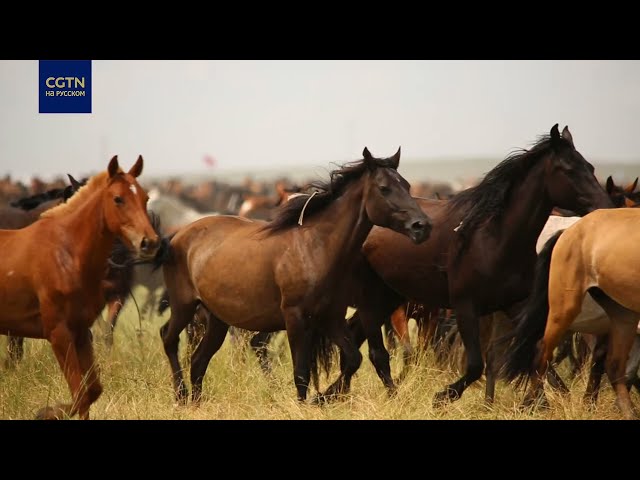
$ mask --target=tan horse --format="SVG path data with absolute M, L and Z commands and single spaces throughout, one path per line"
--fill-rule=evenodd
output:
M 229 325 L 255 331 L 287 331 L 294 367 L 294 378 L 299 400 L 305 400 L 312 372 L 317 386 L 316 363 L 317 359 L 326 367 L 332 341 L 340 348 L 342 366 L 350 376 L 360 365 L 361 355 L 350 339 L 344 316 L 349 299 L 351 272 L 362 245 L 374 224 L 391 228 L 408 236 L 416 243 L 424 242 L 431 229 L 430 221 L 410 195 L 408 182 L 397 172 L 400 150 L 392 157 L 383 159 L 374 158 L 365 147 L 363 159 L 331 172 L 331 180 L 318 186 L 319 193 L 297 197 L 284 204 L 275 220 L 269 223 L 232 216 L 218 216 L 200 220 L 179 231 L 171 241 L 163 268 L 171 310 L 170 321 L 160 330 L 172 369 L 176 398 L 182 402 L 188 397 L 177 355 L 180 333 L 194 317 L 196 311 L 208 312 L 207 329 L 193 356 L 191 366 L 192 397 L 195 402 L 200 398 L 202 381 L 209 361 L 222 344 Z M 339 380 L 330 395 L 338 393 L 349 386 Z
M 564 334 L 580 314 L 587 291 L 607 314 L 610 320 L 609 339 L 605 363 L 606 372 L 616 394 L 616 403 L 626 418 L 635 418 L 625 380 L 625 368 L 640 316 L 640 285 L 639 278 L 640 254 L 635 247 L 640 241 L 640 209 L 606 209 L 593 212 L 551 238 L 540 253 L 537 265 L 534 289 L 525 308 L 517 318 L 518 325 L 511 337 L 514 341 L 507 354 L 503 374 L 509 380 L 532 378 L 531 387 L 525 398 L 525 405 L 531 405 L 540 400 L 545 401 L 542 380 L 555 348 Z

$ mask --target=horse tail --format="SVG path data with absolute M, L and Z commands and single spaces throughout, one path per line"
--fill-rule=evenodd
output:
M 320 327 L 316 327 L 312 329 L 311 348 L 311 361 L 310 365 L 311 377 L 315 389 L 319 392 L 319 372 L 321 368 L 327 377 L 329 377 L 336 349 L 331 337 Z
M 170 305 L 169 300 L 169 294 L 167 289 L 165 288 L 163 291 L 158 307 L 158 314 L 161 315 L 168 309 Z
M 524 307 L 514 320 L 516 327 L 513 331 L 497 339 L 495 343 L 511 342 L 511 346 L 507 350 L 500 373 L 501 377 L 510 382 L 516 380 L 517 387 L 527 380 L 533 372 L 535 358 L 538 353 L 538 343 L 543 338 L 546 325 L 549 307 L 548 300 L 548 286 L 552 253 L 558 239 L 564 230 L 559 230 L 546 243 L 538 256 L 536 263 L 533 288 Z

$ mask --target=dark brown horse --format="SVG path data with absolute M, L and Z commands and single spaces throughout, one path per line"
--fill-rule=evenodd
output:
M 374 228 L 362 248 L 366 261 L 361 270 L 361 288 L 355 301 L 358 309 L 350 324 L 356 346 L 368 339 L 370 358 L 383 382 L 391 391 L 395 386 L 390 374 L 389 356 L 383 345 L 380 328 L 386 318 L 404 301 L 410 300 L 434 307 L 454 308 L 457 323 L 467 354 L 466 370 L 461 378 L 436 395 L 434 405 L 458 399 L 466 388 L 483 374 L 484 366 L 480 346 L 478 318 L 500 310 L 513 315 L 530 291 L 536 259 L 536 241 L 553 207 L 557 206 L 584 214 L 598 208 L 612 208 L 611 201 L 594 175 L 594 169 L 575 148 L 571 134 L 566 126 L 561 135 L 556 124 L 548 136 L 544 136 L 530 149 L 512 154 L 487 174 L 479 185 L 459 193 L 448 201 L 418 200 L 419 204 L 434 222 L 434 228 L 428 241 L 416 246 L 390 230 Z
M 90 330 L 92 324 L 104 305 L 103 282 L 108 260 L 115 238 L 119 237 L 142 257 L 154 256 L 159 246 L 158 238 L 149 222 L 146 209 L 147 196 L 136 180 L 142 171 L 143 161 L 141 156 L 128 173 L 122 171 L 115 156 L 109 163 L 107 171 L 93 177 L 66 203 L 45 212 L 39 220 L 20 230 L 0 230 L 0 251 L 12 253 L 4 256 L 0 265 L 0 334 L 36 338 L 46 338 L 50 343 L 72 393 L 72 403 L 47 407 L 38 413 L 39 418 L 58 418 L 79 414 L 82 419 L 88 419 L 90 405 L 96 401 L 102 391 L 94 361 Z
M 442 352 L 432 341 L 436 327 L 442 326 L 437 309 L 432 313 L 425 312 L 425 306 L 408 303 L 397 308 L 391 317 L 394 332 L 402 339 L 405 352 L 405 368 L 407 364 L 408 352 L 412 352 L 407 327 L 407 312 L 416 312 L 415 318 L 419 327 L 419 346 L 431 345 L 438 353 L 455 353 L 455 348 L 449 352 Z M 493 402 L 499 365 L 497 361 L 503 354 L 504 346 L 494 344 L 494 340 L 509 333 L 515 326 L 512 322 L 497 315 L 492 315 L 482 320 L 485 333 L 481 335 L 483 356 L 486 362 L 486 398 L 488 402 Z M 571 375 L 575 377 L 585 364 L 590 353 L 594 348 L 595 339 L 590 339 L 588 334 L 567 331 L 565 338 L 560 342 L 558 350 L 548 371 L 548 375 L 551 385 L 563 392 L 569 392 L 554 368 L 567 358 L 571 364 Z M 616 185 L 611 176 L 606 179 L 606 191 L 616 207 L 632 207 L 637 205 L 632 199 L 638 179 L 624 187 Z M 552 215 L 543 229 L 537 243 L 537 250 L 541 249 L 544 243 L 562 224 L 563 229 L 578 217 L 562 220 Z M 604 367 L 596 362 L 594 370 L 604 372 Z M 606 348 L 597 352 L 604 352 L 601 357 L 595 356 L 603 361 Z M 593 384 L 599 384 L 599 378 L 593 378 Z M 589 390 L 595 390 L 597 397 L 597 388 L 593 387 Z M 458 338 L 456 327 L 454 334 Z
M 611 176 L 606 179 L 605 188 L 615 207 L 632 206 L 637 203 L 636 199 L 640 201 L 635 193 L 635 189 L 638 183 L 638 178 L 633 182 L 625 187 L 616 185 Z M 631 200 L 631 204 L 627 203 Z
M 204 337 L 193 354 L 191 364 L 192 399 L 199 400 L 203 378 L 209 361 L 222 344 L 230 325 L 255 331 L 277 331 L 286 329 L 294 366 L 294 379 L 299 400 L 305 400 L 312 373 L 317 387 L 317 364 L 327 366 L 333 341 L 341 351 L 341 368 L 351 375 L 361 363 L 361 355 L 350 340 L 344 316 L 347 307 L 352 265 L 373 225 L 391 228 L 410 238 L 410 242 L 419 243 L 426 239 L 431 229 L 431 222 L 409 194 L 409 184 L 397 171 L 400 158 L 400 149 L 393 157 L 382 159 L 374 158 L 365 147 L 363 159 L 333 171 L 329 182 L 316 185 L 317 193 L 297 197 L 286 203 L 272 222 L 268 223 L 227 216 L 207 217 L 181 229 L 171 240 L 163 270 L 171 309 L 171 318 L 160 331 L 171 367 L 176 397 L 180 401 L 186 401 L 187 394 L 177 353 L 180 332 L 193 320 L 196 311 L 206 312 L 208 319 Z M 341 391 L 341 384 L 329 395 Z

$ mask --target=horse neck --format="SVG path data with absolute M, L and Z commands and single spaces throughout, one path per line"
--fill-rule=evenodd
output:
M 73 252 L 78 261 L 81 271 L 81 275 L 94 279 L 103 279 L 109 257 L 116 237 L 107 227 L 104 215 L 102 190 L 94 194 L 80 207 L 61 218 L 60 222 L 70 241 L 67 248 Z
M 315 215 L 318 228 L 314 230 L 313 235 L 322 239 L 327 247 L 327 252 L 331 252 L 328 268 L 330 272 L 336 269 L 343 271 L 358 256 L 362 246 L 373 226 L 366 213 L 364 199 L 365 174 L 350 185 L 346 186 L 346 191 L 322 211 Z
M 553 206 L 546 192 L 544 173 L 544 162 L 541 158 L 538 163 L 532 167 L 527 176 L 518 185 L 513 188 L 508 200 L 509 204 L 501 224 L 503 229 L 502 238 L 503 248 L 516 245 L 523 245 L 527 248 L 535 249 L 536 241 L 551 213 Z

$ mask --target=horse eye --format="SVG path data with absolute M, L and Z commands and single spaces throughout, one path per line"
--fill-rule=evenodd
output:
M 120 205 L 124 203 L 124 200 L 119 196 L 115 196 L 114 198 L 114 202 L 118 205 Z
M 387 186 L 384 185 L 379 187 L 381 192 L 386 195 L 390 193 L 391 191 L 391 189 Z

